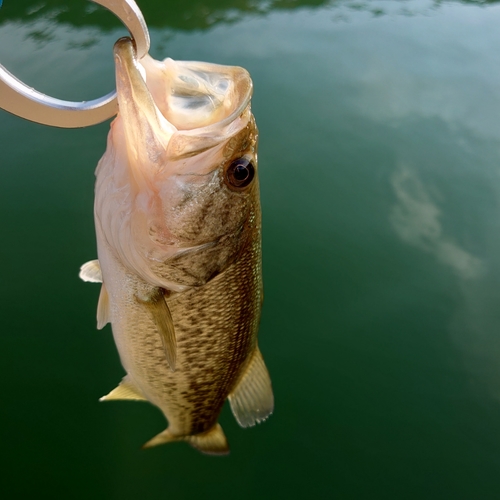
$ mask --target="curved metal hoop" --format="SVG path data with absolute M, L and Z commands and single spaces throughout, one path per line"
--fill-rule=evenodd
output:
M 104 121 L 117 113 L 118 109 L 115 91 L 95 100 L 79 102 L 66 101 L 53 98 L 41 93 L 26 85 L 9 72 L 0 63 L 0 108 L 21 117 L 41 124 L 65 128 L 74 128 L 90 126 Z M 134 0 L 90 0 L 105 7 L 116 15 L 128 29 L 135 43 L 138 59 L 147 54 L 150 46 L 149 32 L 142 14 Z

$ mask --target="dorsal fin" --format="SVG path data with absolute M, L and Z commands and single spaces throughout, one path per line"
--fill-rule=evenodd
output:
M 120 400 L 141 400 L 148 401 L 145 397 L 141 395 L 139 390 L 135 386 L 129 379 L 127 375 L 122 380 L 119 385 L 108 394 L 100 398 L 99 401 Z
M 274 398 L 269 374 L 259 349 L 256 347 L 253 355 L 244 373 L 228 398 L 230 403 L 231 409 L 240 426 L 245 427 L 252 426 L 265 420 L 272 412 L 274 408 Z
M 100 330 L 108 323 L 110 322 L 110 316 L 109 297 L 104 282 L 101 286 L 97 309 L 97 329 Z
M 160 288 L 146 300 L 141 299 L 137 297 L 138 302 L 146 306 L 149 310 L 158 329 L 162 342 L 165 353 L 166 359 L 171 370 L 175 371 L 177 349 L 174 325 L 172 317 L 164 296 L 164 290 Z
M 102 281 L 102 274 L 99 262 L 98 260 L 91 260 L 82 265 L 80 269 L 79 276 L 82 280 L 86 282 L 101 283 Z

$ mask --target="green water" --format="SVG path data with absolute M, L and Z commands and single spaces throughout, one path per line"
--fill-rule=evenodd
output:
M 79 265 L 96 256 L 92 211 L 94 168 L 105 147 L 108 123 L 81 130 L 50 129 L 0 112 L 0 227 L 1 241 L 0 418 L 1 498 L 214 499 L 336 498 L 341 499 L 500 499 L 500 4 L 493 2 L 426 1 L 191 1 L 141 0 L 141 6 L 151 30 L 153 56 L 241 65 L 251 72 L 255 87 L 253 107 L 260 130 L 260 164 L 263 210 L 265 303 L 259 342 L 273 379 L 276 401 L 275 415 L 259 427 L 241 430 L 226 407 L 221 420 L 233 451 L 228 458 L 205 457 L 181 442 L 143 452 L 139 446 L 165 427 L 162 415 L 150 405 L 123 402 L 100 404 L 97 399 L 115 386 L 123 374 L 108 326 L 102 333 L 94 329 L 98 287 L 77 280 Z M 113 88 L 112 44 L 126 32 L 112 15 L 84 0 L 5 0 L 0 13 L 0 62 L 29 84 L 56 97 L 79 100 L 98 97 Z

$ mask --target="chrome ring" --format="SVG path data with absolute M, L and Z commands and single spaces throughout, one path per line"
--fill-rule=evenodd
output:
M 0 63 L 0 108 L 21 117 L 41 124 L 65 128 L 74 128 L 90 126 L 109 119 L 117 113 L 118 105 L 115 91 L 95 100 L 79 102 L 66 101 L 53 98 L 41 93 L 26 85 L 9 72 Z M 150 46 L 149 32 L 142 14 L 134 0 L 90 0 L 105 7 L 116 15 L 128 29 L 134 41 L 138 60 L 147 54 Z

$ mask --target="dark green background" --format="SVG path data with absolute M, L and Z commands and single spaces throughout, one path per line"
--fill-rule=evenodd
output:
M 265 424 L 243 431 L 225 407 L 221 420 L 233 450 L 229 458 L 204 457 L 182 442 L 142 452 L 139 446 L 165 427 L 162 415 L 148 404 L 119 402 L 100 405 L 97 399 L 115 386 L 123 375 L 109 329 L 95 331 L 95 315 L 98 287 L 77 280 L 79 265 L 96 256 L 92 213 L 94 168 L 105 147 L 108 123 L 78 131 L 47 128 L 0 112 L 1 315 L 0 342 L 0 492 L 3 498 L 216 499 L 334 498 L 345 499 L 500 499 L 500 5 L 493 2 L 426 1 L 189 1 L 143 0 L 139 2 L 151 30 L 153 56 L 241 65 L 251 71 L 255 87 L 253 107 L 260 130 L 260 165 L 263 209 L 265 298 L 260 343 L 274 383 L 276 412 Z M 85 0 L 5 0 L 0 13 L 0 62 L 29 84 L 56 97 L 80 100 L 97 97 L 113 88 L 112 45 L 125 31 L 111 14 Z

